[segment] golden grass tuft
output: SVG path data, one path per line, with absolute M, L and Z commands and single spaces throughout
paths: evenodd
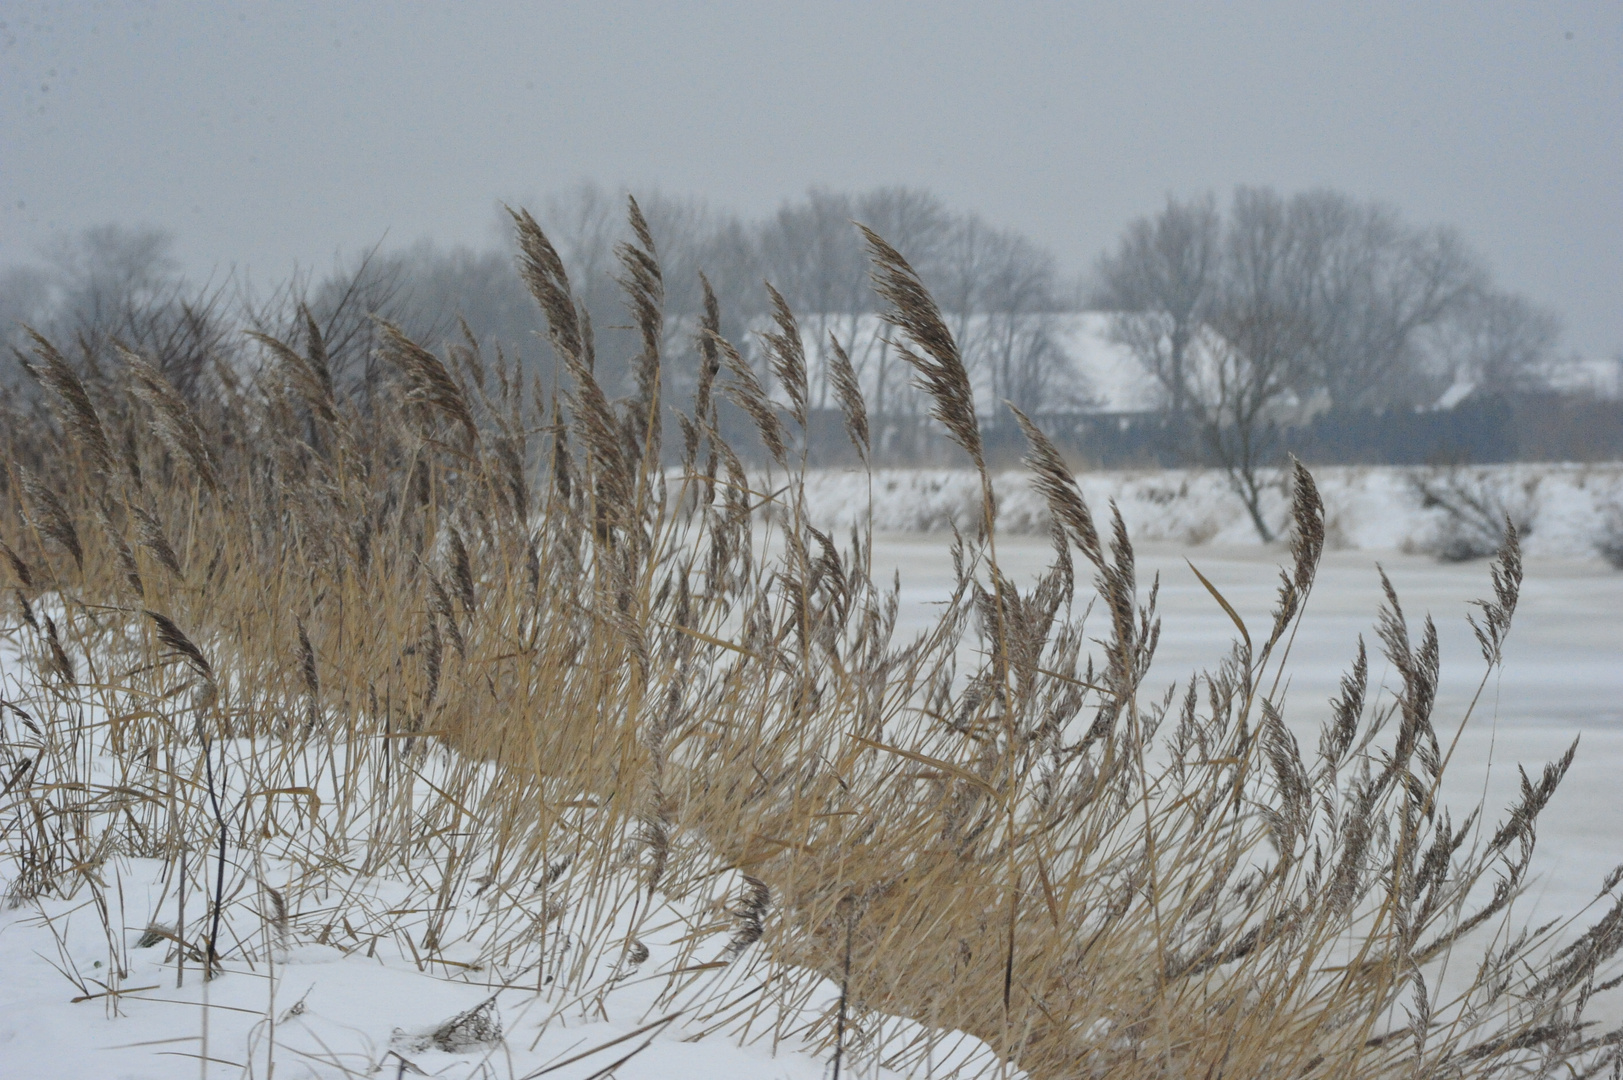
M 195 901 L 168 932 L 176 963 L 310 940 L 354 951 L 390 942 L 425 969 L 480 965 L 544 994 L 592 992 L 586 958 L 607 948 L 633 968 L 649 957 L 640 925 L 654 898 L 698 895 L 731 872 L 733 896 L 714 916 L 726 947 L 665 978 L 663 1004 L 682 1000 L 689 1032 L 780 1038 L 825 976 L 841 990 L 808 1030 L 842 1063 L 861 1053 L 899 1068 L 921 1066 L 966 1031 L 1033 1077 L 1376 1077 L 1589 1074 L 1618 1064 L 1620 1041 L 1583 1020 L 1623 944 L 1623 903 L 1560 949 L 1560 927 L 1526 931 L 1508 921 L 1532 855 L 1535 826 L 1573 752 L 1530 781 L 1496 830 L 1454 821 L 1437 796 L 1449 756 L 1434 714 L 1439 655 L 1429 620 L 1414 634 L 1390 585 L 1378 640 L 1402 686 L 1375 693 L 1361 642 L 1315 751 L 1303 753 L 1283 713 L 1289 649 L 1323 549 L 1323 508 L 1307 470 L 1296 467 L 1291 559 L 1267 641 L 1242 635 L 1224 663 L 1153 699 L 1140 690 L 1159 636 L 1154 586 L 1142 591 L 1120 514 L 1101 530 L 1052 444 L 1022 415 L 1032 467 L 1058 527 L 1053 568 L 1024 591 L 998 569 L 990 502 L 979 534 L 958 539 L 956 585 L 933 626 L 914 640 L 897 640 L 898 592 L 873 578 L 871 540 L 838 544 L 808 523 L 779 408 L 721 326 L 709 287 L 678 467 L 659 451 L 663 276 L 636 204 L 622 278 L 642 342 L 633 395 L 615 402 L 595 379 L 592 335 L 556 250 L 527 212 L 514 211 L 521 265 L 572 384 L 550 401 L 526 397 L 499 357 L 494 392 L 475 341 L 442 358 L 385 323 L 380 377 L 352 386 L 305 311 L 288 321 L 306 342 L 244 338 L 235 374 L 190 400 L 162 377 L 163 358 L 133 355 L 93 373 L 39 341 L 55 414 L 9 407 L 0 436 L 11 466 L 0 494 L 0 547 L 16 585 L 9 641 L 24 661 L 0 701 L 0 852 L 12 902 L 105 889 L 98 868 L 129 854 L 160 860 Z M 979 432 L 958 346 L 902 254 L 868 231 L 877 287 L 939 419 L 980 466 Z M 1499 663 L 1521 584 L 1515 531 L 1505 538 L 1479 622 L 1487 681 Z M 721 371 L 768 447 L 767 475 L 755 478 L 718 429 L 714 384 Z M 807 379 L 794 315 L 777 295 L 766 348 L 799 422 Z M 850 362 L 838 353 L 832 381 L 854 443 L 867 451 L 867 420 Z M 409 886 L 410 904 L 368 905 L 362 882 L 393 874 Z M 1101 614 L 1085 626 L 1071 551 L 1091 565 Z M 84 773 L 84 739 L 111 755 L 112 780 Z M 269 858 L 297 869 L 273 887 L 259 872 Z M 111 447 L 127 434 L 134 468 L 114 469 Z M 458 911 L 478 922 L 453 961 Z M 887 1042 L 885 1015 L 919 1021 Z M 1444 991 L 1442 965 L 1475 973 Z

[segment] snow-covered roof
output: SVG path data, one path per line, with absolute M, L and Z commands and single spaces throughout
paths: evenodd
M 1438 399 L 1431 408 L 1441 411 L 1451 410 L 1470 396 L 1477 388 L 1477 383 L 1470 381 L 1457 381 L 1450 386 Z
M 1087 378 L 1097 403 L 1095 407 L 1104 412 L 1140 412 L 1155 409 L 1161 404 L 1162 392 L 1157 383 L 1125 346 L 1111 339 L 1109 332 L 1110 313 L 1086 312 L 1054 316 L 1056 334 L 1061 348 L 1074 368 Z
M 1063 390 L 1063 399 L 1055 401 L 1055 409 L 1078 407 L 1100 412 L 1142 412 L 1156 408 L 1160 400 L 1160 389 L 1126 348 L 1110 339 L 1108 313 L 1047 313 L 1020 317 L 1013 326 L 1016 334 L 1045 334 L 1051 349 L 1047 363 L 1059 363 L 1066 369 L 1052 383 Z M 801 316 L 799 320 L 812 384 L 813 405 L 819 404 L 819 385 L 829 354 L 829 337 L 832 333 L 848 351 L 870 409 L 894 408 L 899 393 L 911 382 L 912 374 L 886 339 L 895 334 L 875 313 L 856 316 L 834 315 Z M 995 398 L 992 359 L 1009 329 L 1008 321 L 985 315 L 960 319 L 948 314 L 947 319 L 967 360 L 979 410 L 985 416 L 1002 410 L 1002 402 Z
M 1554 389 L 1567 392 L 1592 394 L 1601 398 L 1614 399 L 1623 398 L 1623 354 L 1613 359 L 1598 359 L 1574 357 L 1554 365 L 1548 373 L 1548 381 Z

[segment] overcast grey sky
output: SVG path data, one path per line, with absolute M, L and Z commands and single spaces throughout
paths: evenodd
M 762 3 L 414 4 L 0 3 L 0 264 L 30 261 L 53 236 L 109 220 L 171 229 L 190 273 L 201 277 L 245 266 L 262 282 L 378 241 L 491 242 L 496 200 L 525 201 L 583 179 L 694 196 L 756 215 L 816 184 L 852 190 L 894 182 L 921 186 L 1047 243 L 1070 268 L 1086 267 L 1132 217 L 1154 210 L 1166 195 L 1268 183 L 1288 192 L 1321 184 L 1396 203 L 1413 221 L 1456 224 L 1491 261 L 1502 282 L 1558 309 L 1567 321 L 1566 345 L 1597 357 L 1623 349 L 1623 3 L 1601 2 L 1116 3 Z

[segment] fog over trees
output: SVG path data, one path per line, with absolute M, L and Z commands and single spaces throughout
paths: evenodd
M 1168 410 L 1197 434 L 1205 457 L 1225 470 L 1264 539 L 1272 539 L 1260 509 L 1262 467 L 1277 464 L 1280 428 L 1330 410 L 1414 408 L 1432 403 L 1454 382 L 1469 382 L 1486 391 L 1528 390 L 1544 382 L 1559 333 L 1557 318 L 1523 298 L 1496 291 L 1483 260 L 1450 228 L 1411 226 L 1392 208 L 1323 189 L 1286 197 L 1270 189 L 1241 187 L 1223 214 L 1211 196 L 1187 201 L 1169 199 L 1161 213 L 1131 222 L 1117 246 L 1099 260 L 1095 306 L 1111 312 L 1110 332 L 1160 383 Z
M 925 453 L 909 436 L 923 412 L 910 372 L 879 331 L 865 250 L 853 222 L 873 227 L 910 260 L 945 312 L 996 427 L 1005 400 L 1034 415 L 1084 415 L 1098 407 L 1085 371 L 1065 350 L 1082 311 L 1105 312 L 1108 340 L 1131 355 L 1160 394 L 1166 453 L 1224 468 L 1255 515 L 1261 469 L 1280 461 L 1280 432 L 1324 413 L 1428 408 L 1453 384 L 1468 383 L 1485 393 L 1523 393 L 1546 385 L 1559 340 L 1559 319 L 1525 298 L 1498 291 L 1484 262 L 1452 228 L 1409 223 L 1396 208 L 1323 189 L 1288 195 L 1266 188 L 1240 188 L 1224 203 L 1212 194 L 1168 199 L 1160 211 L 1127 224 L 1117 242 L 1083 275 L 1068 274 L 1041 243 L 913 188 L 891 187 L 856 193 L 816 189 L 756 221 L 699 200 L 652 194 L 640 199 L 662 266 L 667 335 L 665 395 L 681 405 L 696 379 L 694 336 L 707 280 L 721 302 L 722 334 L 750 355 L 769 318 L 768 282 L 796 312 L 807 348 L 812 414 L 834 407 L 827 360 L 834 343 L 851 355 L 877 426 L 876 449 L 904 460 Z M 373 356 L 379 317 L 436 349 L 473 337 L 486 352 L 522 366 L 544 394 L 560 378 L 509 246 L 443 248 L 429 241 L 350 257 L 325 274 L 303 274 L 267 289 L 236 277 L 204 284 L 185 281 L 162 231 L 109 225 L 89 229 L 28 265 L 0 270 L 0 318 L 10 363 L 27 352 L 23 324 L 71 345 L 88 365 L 111 362 L 115 340 L 156 357 L 183 394 L 194 395 L 208 378 L 233 377 L 233 358 L 253 355 L 239 328 L 296 338 L 307 311 L 321 329 L 336 379 L 362 382 L 378 376 Z M 598 377 L 610 392 L 631 393 L 629 361 L 640 351 L 617 285 L 616 245 L 627 238 L 624 195 L 584 182 L 530 208 L 558 249 L 597 337 Z
M 1268 188 L 1239 188 L 1224 216 L 1211 196 L 1185 201 L 1169 199 L 1164 211 L 1131 223 L 1116 247 L 1101 258 L 1094 306 L 1114 313 L 1112 331 L 1161 383 L 1172 411 L 1204 405 L 1193 384 L 1201 376 L 1187 356 L 1200 327 L 1210 327 L 1237 346 L 1243 337 L 1272 382 L 1305 400 L 1319 393 L 1330 408 L 1384 407 L 1427 404 L 1456 379 L 1502 388 L 1536 383 L 1553 357 L 1560 323 L 1528 300 L 1496 291 L 1487 266 L 1451 228 L 1411 226 L 1392 208 L 1321 189 L 1287 198 Z

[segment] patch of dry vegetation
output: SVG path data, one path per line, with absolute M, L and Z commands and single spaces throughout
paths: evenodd
M 594 336 L 556 251 L 528 214 L 515 214 L 525 276 L 571 384 L 551 400 L 472 344 L 437 355 L 381 325 L 374 378 L 340 380 L 320 326 L 304 316 L 256 336 L 252 364 L 219 362 L 197 394 L 177 391 L 159 354 L 89 366 L 36 341 L 40 407 L 13 397 L 0 424 L 7 460 L 0 519 L 21 667 L 5 672 L 0 839 L 11 900 L 105 892 L 108 861 L 139 854 L 172 867 L 183 917 L 150 932 L 193 968 L 300 939 L 360 950 L 391 940 L 425 966 L 492 967 L 508 983 L 589 991 L 584 961 L 609 938 L 632 968 L 647 954 L 637 932 L 655 897 L 698 894 L 730 870 L 742 884 L 714 916 L 729 945 L 664 976 L 691 1030 L 774 1035 L 824 976 L 842 989 L 811 1033 L 843 1056 L 887 1013 L 973 1034 L 1033 1077 L 1483 1076 L 1606 1071 L 1618 1061 L 1617 1039 L 1582 1020 L 1623 939 L 1623 906 L 1613 904 L 1588 931 L 1519 929 L 1508 920 L 1533 850 L 1534 826 L 1573 753 L 1529 781 L 1500 824 L 1455 820 L 1437 799 L 1461 718 L 1434 718 L 1438 640 L 1429 620 L 1412 628 L 1390 586 L 1378 640 L 1400 684 L 1389 696 L 1372 688 L 1361 642 L 1318 745 L 1303 753 L 1280 712 L 1291 639 L 1307 603 L 1324 538 L 1323 510 L 1307 470 L 1296 469 L 1292 557 L 1266 637 L 1241 635 L 1224 664 L 1154 698 L 1142 686 L 1159 635 L 1154 586 L 1142 590 L 1120 515 L 1097 521 L 1052 445 L 1023 417 L 1032 466 L 1055 519 L 1053 568 L 1027 591 L 999 572 L 990 482 L 977 533 L 957 540 L 958 586 L 927 634 L 896 641 L 897 594 L 872 578 L 869 537 L 829 538 L 809 525 L 800 495 L 806 371 L 794 315 L 780 302 L 764 346 L 792 407 L 779 411 L 706 304 L 695 397 L 665 439 L 660 264 L 634 203 L 621 280 L 642 338 L 632 395 L 617 401 L 595 380 Z M 985 473 L 966 374 L 951 333 L 903 256 L 870 232 L 875 281 L 897 339 L 951 436 Z M 1503 542 L 1479 623 L 1486 681 L 1499 661 L 1522 577 L 1514 530 Z M 764 485 L 718 431 L 724 398 L 752 417 L 771 461 Z M 866 420 L 856 379 L 835 377 L 853 444 L 866 451 Z M 477 955 L 452 949 L 449 914 L 477 898 Z M 356 882 L 392 874 L 410 898 L 368 907 Z M 885 1054 L 900 1066 L 934 1052 L 924 1035 Z M 708 973 L 747 964 L 748 978 L 709 989 Z M 284 887 L 261 873 L 268 860 L 293 868 Z M 1474 973 L 1445 994 L 1443 966 Z
M 1461 562 L 1490 557 L 1498 550 L 1507 522 L 1521 536 L 1531 535 L 1536 514 L 1539 479 L 1533 477 L 1518 484 L 1497 480 L 1486 470 L 1452 466 L 1408 474 L 1408 483 L 1423 509 L 1441 511 L 1436 533 L 1427 546 L 1438 559 L 1445 562 Z

